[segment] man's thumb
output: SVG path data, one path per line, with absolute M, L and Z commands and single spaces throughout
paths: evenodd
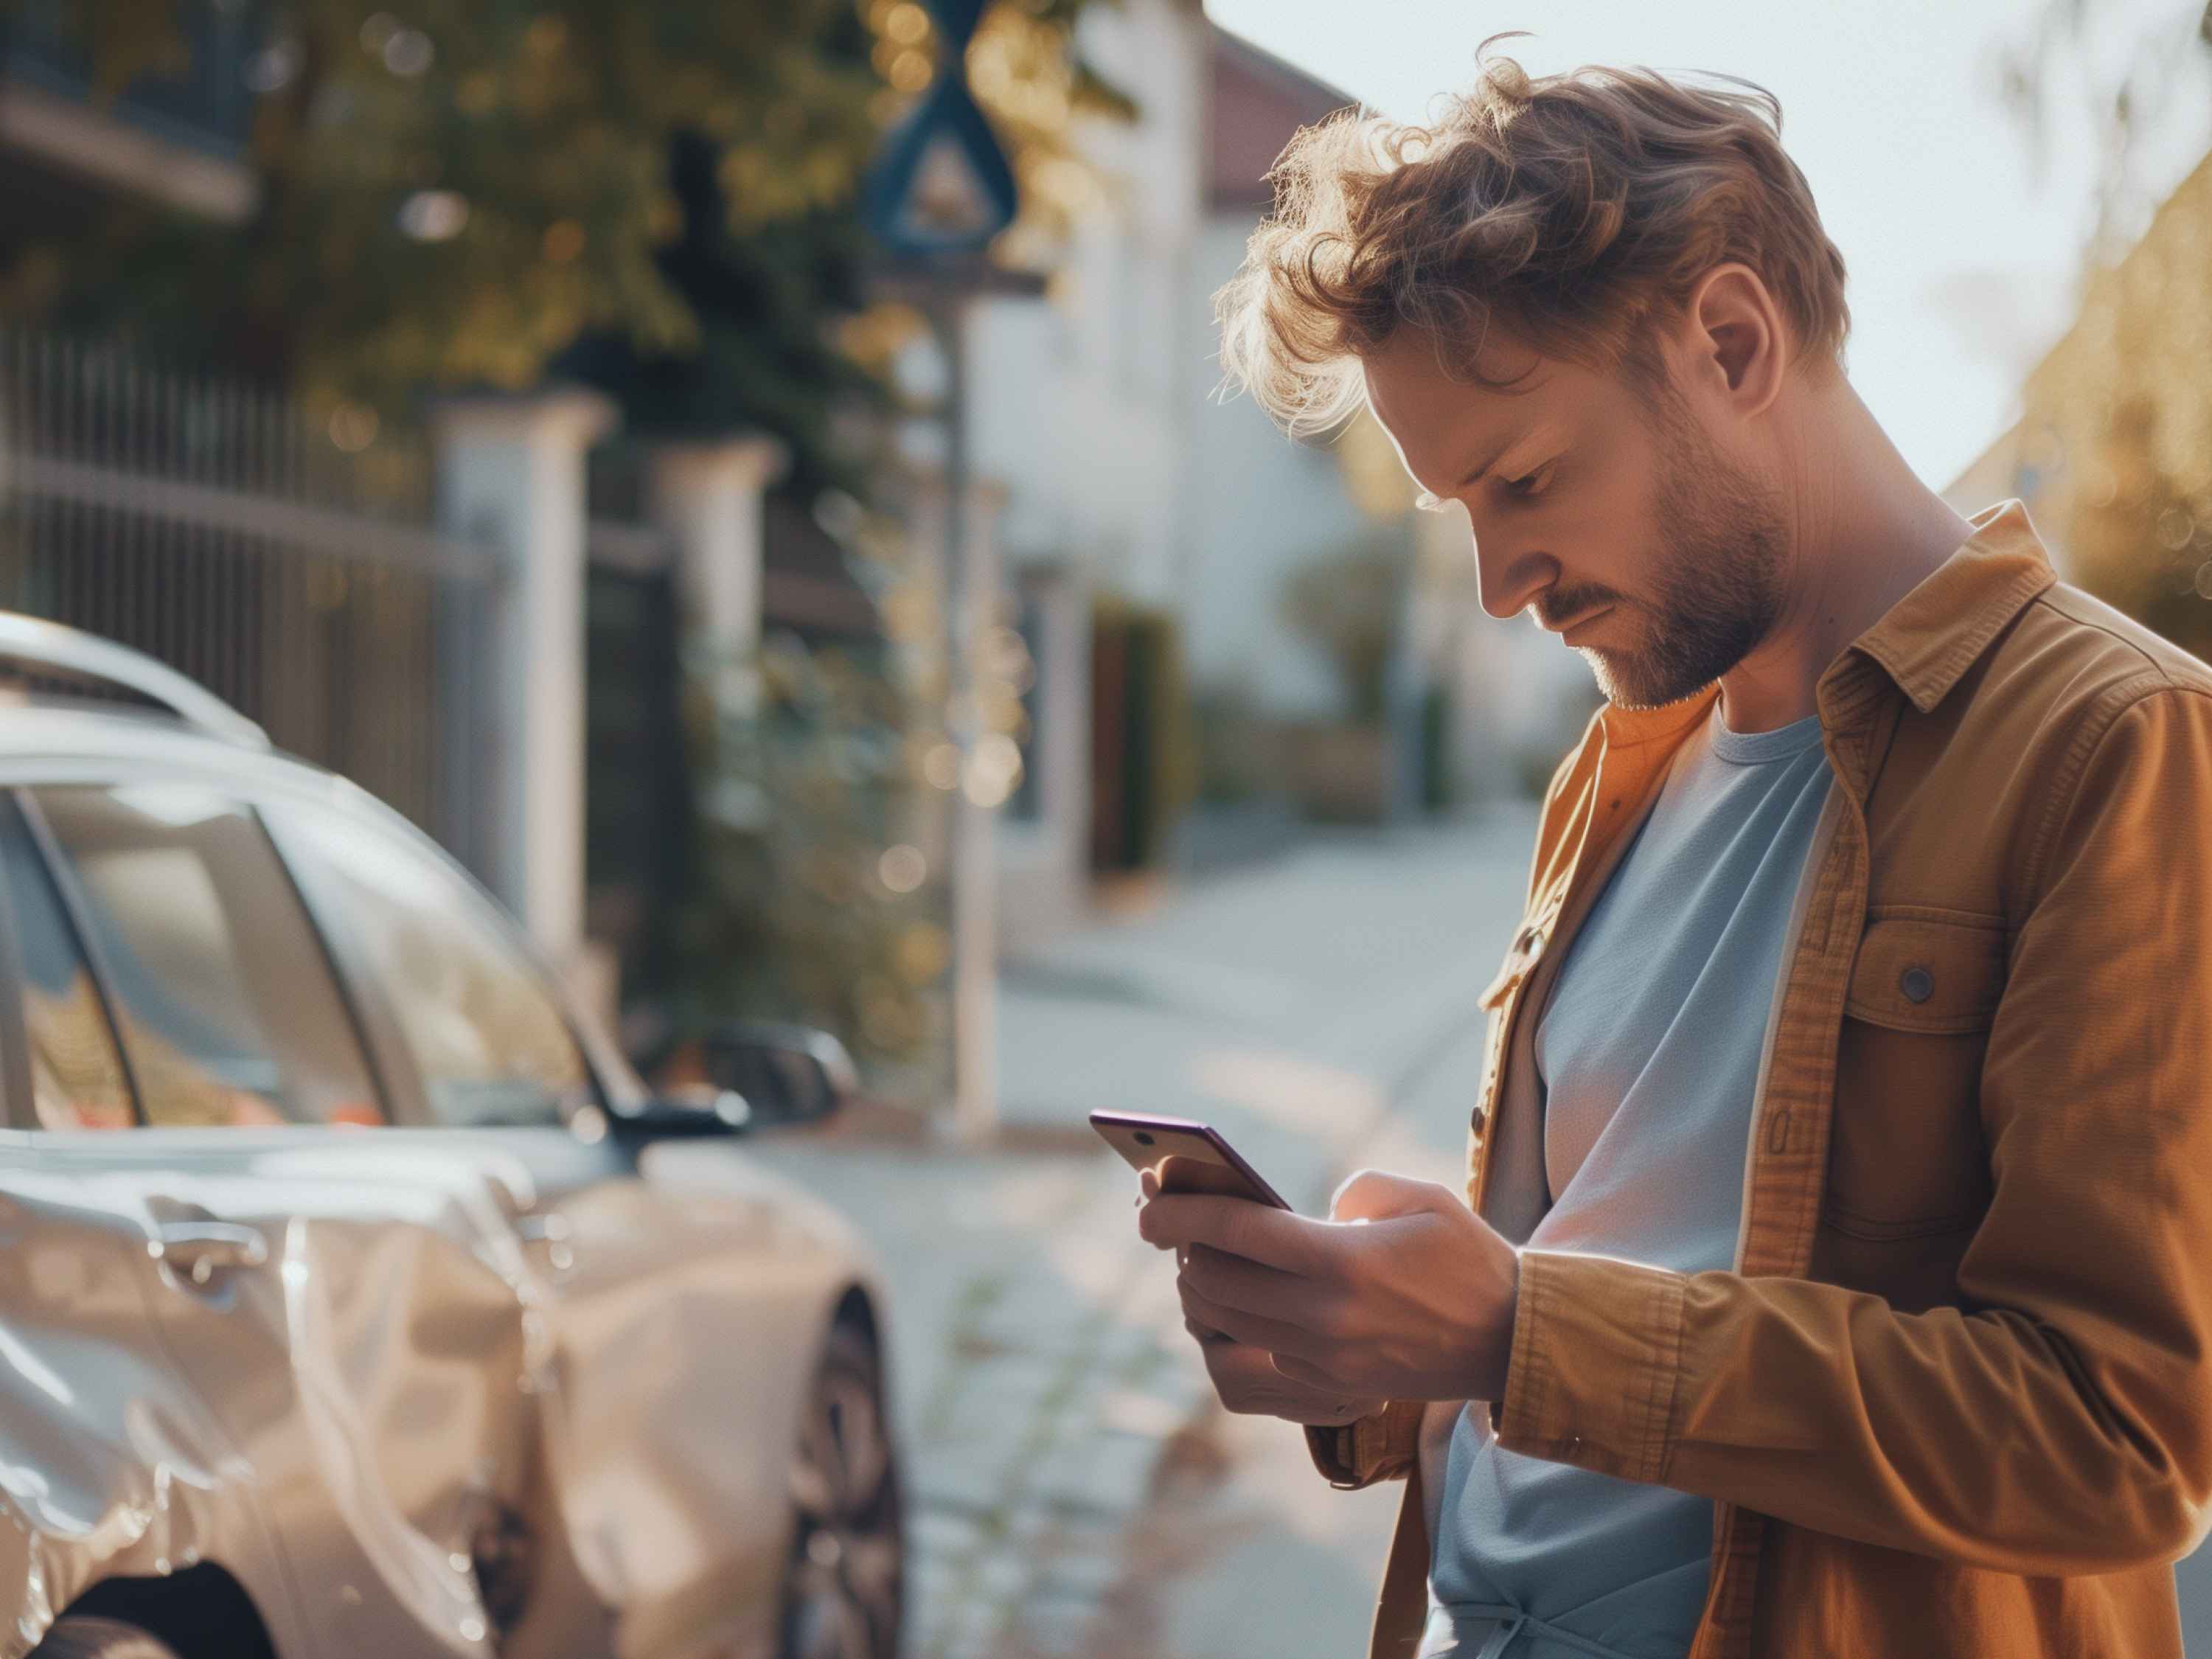
M 1339 1221 L 1376 1220 L 1458 1205 L 1456 1195 L 1437 1183 L 1366 1169 L 1347 1178 L 1336 1190 L 1330 1206 L 1330 1218 Z

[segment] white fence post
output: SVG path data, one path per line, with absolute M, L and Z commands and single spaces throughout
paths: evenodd
M 484 642 L 486 694 L 478 707 L 489 729 L 469 733 L 474 764 L 489 774 L 476 786 L 485 809 L 484 877 L 520 915 L 532 935 L 566 974 L 586 972 L 582 930 L 584 872 L 584 620 L 586 452 L 616 425 L 617 409 L 606 397 L 578 388 L 551 388 L 520 394 L 455 397 L 440 403 L 433 414 L 439 453 L 439 514 L 447 533 L 488 541 L 500 561 L 500 578 Z
M 956 702 L 962 705 L 961 746 L 967 758 L 955 811 L 952 922 L 955 1128 L 957 1139 L 969 1146 L 988 1145 L 1000 1127 L 997 994 L 998 885 L 996 846 L 999 809 L 1004 795 L 981 793 L 975 757 L 980 723 L 976 690 L 1003 602 L 996 522 L 1006 493 L 994 483 L 971 483 L 963 557 L 967 567 L 957 588 L 963 614 L 954 618 Z
M 701 634 L 723 648 L 743 653 L 757 645 L 762 622 L 763 495 L 789 461 L 787 449 L 773 439 L 751 435 L 718 441 L 671 443 L 657 447 L 651 456 L 648 511 L 653 522 L 675 544 L 677 586 L 685 632 Z
M 950 702 L 947 734 L 961 757 L 957 778 L 934 817 L 923 847 L 933 863 L 949 859 L 951 902 L 952 1135 L 965 1145 L 987 1145 L 995 1138 L 999 1125 L 997 994 L 998 822 L 1003 795 L 986 788 L 974 760 L 981 732 L 975 696 L 982 655 L 989 647 L 1003 600 L 996 524 L 1006 492 L 994 481 L 969 479 L 958 577 L 946 569 L 948 489 L 942 470 L 919 470 L 908 508 L 910 536 L 940 596 L 950 601 L 942 620 Z

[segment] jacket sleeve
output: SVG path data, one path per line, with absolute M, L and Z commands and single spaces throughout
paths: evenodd
M 1980 1107 L 1992 1181 L 1992 1202 L 1958 1270 L 1960 1306 L 1904 1315 L 1877 1297 L 1826 1284 L 1717 1273 L 1683 1275 L 1605 1258 L 1525 1252 L 1505 1395 L 1492 1417 L 1508 1449 L 1732 1502 L 1813 1530 L 1989 1569 L 2039 1576 L 2094 1574 L 2188 1553 L 2212 1518 L 2212 695 L 2166 683 L 2111 719 L 2044 829 L 2034 902 L 2018 931 L 1982 1074 Z
M 1419 1401 L 1392 1401 L 1378 1413 L 1342 1426 L 1308 1426 L 1305 1431 L 1309 1450 L 1317 1469 L 1334 1487 L 1352 1491 L 1382 1481 L 1405 1478 L 1415 1465 L 1424 1404 Z

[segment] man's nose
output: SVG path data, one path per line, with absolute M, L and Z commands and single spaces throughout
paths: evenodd
M 1520 613 L 1558 579 L 1558 562 L 1540 550 L 1517 544 L 1502 535 L 1486 539 L 1478 529 L 1473 535 L 1480 601 L 1486 613 L 1500 620 L 1508 620 Z

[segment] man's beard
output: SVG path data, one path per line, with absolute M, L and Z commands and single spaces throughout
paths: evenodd
M 1734 667 L 1771 632 L 1781 611 L 1787 539 L 1782 508 L 1771 487 L 1723 457 L 1686 414 L 1659 419 L 1659 482 L 1654 512 L 1663 561 L 1655 575 L 1650 599 L 1626 602 L 1624 614 L 1643 612 L 1644 638 L 1626 647 L 1581 647 L 1603 693 L 1613 705 L 1632 709 L 1653 708 L 1692 696 Z

